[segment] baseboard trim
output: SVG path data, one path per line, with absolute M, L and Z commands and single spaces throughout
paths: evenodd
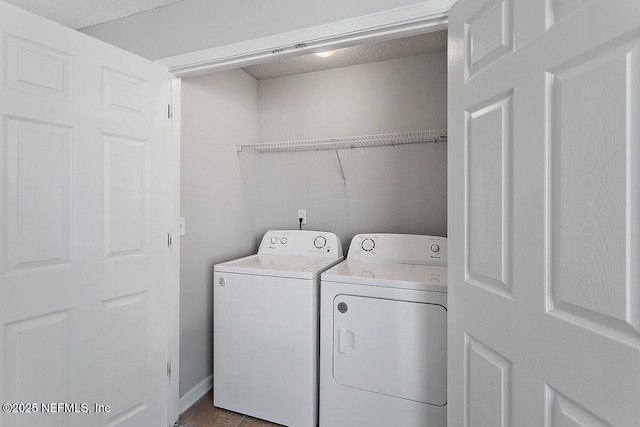
M 179 400 L 179 413 L 181 414 L 188 409 L 201 398 L 212 389 L 213 385 L 213 375 L 210 375 L 204 379 L 183 395 Z

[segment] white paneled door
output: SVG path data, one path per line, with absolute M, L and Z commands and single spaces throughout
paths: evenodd
M 168 150 L 170 137 L 168 73 L 165 68 L 0 2 L 0 126 L 0 214 L 0 403 L 4 403 L 0 425 L 6 427 L 119 426 L 154 427 L 168 425 L 166 412 L 167 380 L 166 286 L 169 261 L 167 208 L 168 202 Z
M 450 246 L 449 333 L 449 426 L 499 427 L 614 426 L 640 426 L 640 3 L 636 0 L 459 0 L 450 12 L 449 31 L 449 238 Z

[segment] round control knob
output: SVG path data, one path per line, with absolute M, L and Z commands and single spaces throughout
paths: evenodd
M 432 244 L 430 248 L 432 252 L 437 253 L 440 251 L 440 246 L 436 244 Z
M 221 286 L 226 286 L 227 282 L 226 283 L 226 278 L 224 277 L 220 277 L 218 281 Z
M 270 241 L 272 245 L 273 244 L 277 243 L 277 237 L 271 237 Z
M 373 239 L 367 238 L 368 239 L 364 239 L 361 244 L 362 249 L 366 251 L 372 251 L 375 247 L 375 242 Z
M 286 244 L 288 240 L 286 237 L 282 237 L 280 240 L 281 245 L 282 244 Z
M 315 238 L 314 242 L 314 246 L 319 249 L 324 247 L 326 244 L 326 238 L 322 236 L 319 236 Z

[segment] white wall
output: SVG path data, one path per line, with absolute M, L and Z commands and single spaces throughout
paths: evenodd
M 268 229 L 296 227 L 296 209 L 307 209 L 308 221 L 307 229 L 328 230 L 338 234 L 346 249 L 353 235 L 362 232 L 389 232 L 446 235 L 446 144 L 439 143 L 346 150 L 339 151 L 346 178 L 343 182 L 334 151 L 255 154 L 256 174 L 261 178 L 256 182 L 258 235 Z M 437 53 L 260 81 L 258 85 L 258 133 L 260 141 L 272 141 L 361 135 L 446 128 L 446 53 Z
M 241 69 L 182 80 L 181 180 L 181 216 L 186 217 L 186 235 L 181 237 L 180 352 L 180 396 L 212 373 L 212 274 L 213 264 L 253 253 L 256 247 L 255 226 L 250 192 L 244 179 L 250 175 L 248 171 L 242 171 L 243 163 L 238 160 L 235 144 L 255 141 L 257 132 L 257 81 Z
M 327 0 L 321 1 L 279 0 L 243 0 L 182 0 L 181 2 L 102 24 L 81 29 L 83 32 L 129 51 L 150 59 L 157 59 L 171 56 L 282 33 L 369 14 L 420 2 L 422 0 Z

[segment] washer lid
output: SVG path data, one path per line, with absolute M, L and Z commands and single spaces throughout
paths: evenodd
M 215 265 L 214 272 L 223 272 L 267 276 L 311 279 L 319 276 L 322 272 L 341 261 L 342 257 L 335 259 L 300 256 L 258 255 L 253 255 L 246 257 Z
M 440 266 L 431 266 L 411 264 L 388 263 L 347 260 L 322 273 L 322 281 L 397 288 L 422 290 L 436 292 L 447 292 L 447 268 Z

